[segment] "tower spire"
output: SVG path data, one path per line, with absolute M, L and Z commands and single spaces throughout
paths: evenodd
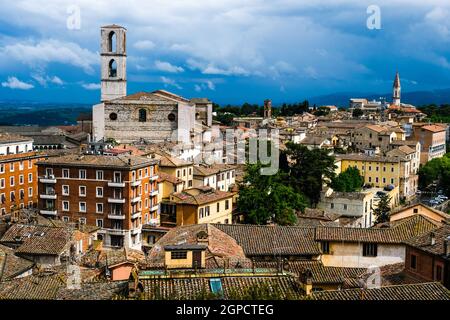
M 401 89 L 399 73 L 397 70 L 393 85 L 393 104 L 397 106 L 401 106 L 400 105 Z

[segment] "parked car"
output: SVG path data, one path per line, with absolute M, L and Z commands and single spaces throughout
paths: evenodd
M 443 195 L 440 195 L 437 197 L 445 201 L 449 199 L 447 196 Z
M 435 200 L 430 200 L 429 203 L 432 207 L 433 206 L 440 204 Z

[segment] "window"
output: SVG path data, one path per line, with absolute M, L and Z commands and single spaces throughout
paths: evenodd
M 204 214 L 204 208 L 200 208 L 199 213 L 199 218 L 203 218 Z
M 62 188 L 62 194 L 65 195 L 69 195 L 69 186 L 67 185 L 63 185 Z
M 147 243 L 149 244 L 153 244 L 157 241 L 156 240 L 155 236 L 151 235 L 150 234 L 147 238 Z
M 28 175 L 28 182 L 31 183 L 33 182 L 33 175 L 34 174 L 30 173 Z
M 103 172 L 102 170 L 98 170 L 97 172 L 96 170 L 96 179 L 99 180 L 103 180 Z
M 63 206 L 63 211 L 69 211 L 69 201 L 64 201 L 62 202 Z
M 334 209 L 334 203 L 331 203 L 330 206 L 331 209 Z
M 96 206 L 96 213 L 103 213 L 103 203 L 97 203 Z
M 108 51 L 111 52 L 116 52 L 117 49 L 116 44 L 116 35 L 114 31 L 111 31 L 108 36 Z
M 174 122 L 176 118 L 175 114 L 174 113 L 170 113 L 168 116 L 168 120 L 172 122 Z
M 79 196 L 81 197 L 85 197 L 86 195 L 86 186 L 80 186 L 79 189 Z
M 102 198 L 103 196 L 103 187 L 96 187 L 96 197 L 98 198 Z
M 23 170 L 24 169 L 24 165 L 23 161 L 20 161 L 19 164 L 19 170 Z
M 5 168 L 4 164 L 0 164 L 0 173 L 4 173 L 5 172 Z
M 443 279 L 443 272 L 442 272 L 443 270 L 441 265 L 436 265 L 436 269 L 435 278 L 436 281 L 442 281 Z
M 109 77 L 117 77 L 117 64 L 115 60 L 113 58 L 111 61 L 110 59 L 109 66 Z
M 33 196 L 33 189 L 34 188 L 30 187 L 28 189 L 28 196 L 31 197 Z
M 137 121 L 142 122 L 146 122 L 147 118 L 147 111 L 144 109 L 139 109 L 139 120 Z
M 25 176 L 21 175 L 19 177 L 19 183 L 21 186 L 24 182 L 24 177 Z
M 1 179 L 0 180 L 0 189 L 6 188 L 5 187 L 5 179 L 3 178 Z
M 115 112 L 112 113 L 111 112 L 109 116 L 110 120 L 116 121 L 114 120 L 117 120 L 118 116 L 117 117 L 117 113 L 113 113 Z
M 100 228 L 103 228 L 103 219 L 96 219 L 96 226 Z
M 33 164 L 33 161 L 32 160 L 28 160 L 28 169 L 31 169 Z
M 413 211 L 413 213 L 418 213 L 418 208 L 414 208 Z
M 70 221 L 70 218 L 67 216 L 63 216 L 63 221 L 67 223 L 68 222 Z
M 324 241 L 322 242 L 321 243 L 321 250 L 323 254 L 330 254 L 330 243 L 328 241 Z
M 218 201 L 217 206 L 217 212 L 221 211 L 220 210 L 220 204 Z
M 86 202 L 79 202 L 79 211 L 82 212 L 86 212 Z
M 183 177 L 187 176 L 186 175 L 186 169 L 183 169 Z
M 14 186 L 14 177 L 12 177 L 14 176 L 10 177 L 10 186 Z
M 183 259 L 187 259 L 187 251 L 172 251 L 171 254 L 171 259 L 176 260 Z
M 363 256 L 370 257 L 376 257 L 377 255 L 377 244 L 375 243 L 364 243 L 363 246 Z
M 10 163 L 10 172 L 14 172 L 14 163 Z
M 79 179 L 86 179 L 86 170 L 82 169 L 80 170 L 79 171 Z
M 206 206 L 205 209 L 205 216 L 209 216 L 210 214 L 210 206 Z
M 344 210 L 347 210 L 347 204 L 344 204 L 343 206 Z
M 411 254 L 410 257 L 410 268 L 412 269 L 416 269 L 417 267 L 417 256 L 413 254 Z
M 226 200 L 225 203 L 225 210 L 228 210 L 229 208 L 229 200 Z
M 191 181 L 190 179 L 188 182 L 188 187 L 192 187 L 193 183 L 192 179 Z
M 86 218 L 81 218 L 80 217 L 79 222 L 81 225 L 85 225 L 86 223 Z

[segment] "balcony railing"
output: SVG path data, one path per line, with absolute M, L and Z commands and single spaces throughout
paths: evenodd
M 160 177 L 158 175 L 154 175 L 150 177 L 150 181 L 155 181 Z
M 125 203 L 126 199 L 118 196 L 116 197 L 109 197 L 108 199 L 108 203 L 114 203 L 121 204 Z
M 140 217 L 142 217 L 142 212 L 140 211 L 138 211 L 131 214 L 131 219 L 136 219 Z
M 56 182 L 57 181 L 55 176 L 53 175 L 45 175 L 47 176 L 40 177 L 40 182 L 43 183 L 55 184 Z
M 125 235 L 127 231 L 128 230 L 121 229 L 117 229 L 111 228 L 113 229 L 106 229 L 105 227 L 106 232 L 112 235 Z
M 44 194 L 40 194 L 40 198 L 43 199 L 53 199 L 53 200 L 57 199 L 57 196 L 55 190 L 47 190 Z
M 150 192 L 150 196 L 157 196 L 159 192 L 158 190 L 151 190 Z
M 112 213 L 108 214 L 108 218 L 114 220 L 125 220 L 125 215 L 121 214 L 117 214 Z
M 44 209 L 40 210 L 40 214 L 45 215 L 56 216 L 57 214 L 57 210 L 56 210 L 52 208 L 46 208 L 48 209 Z
M 150 211 L 157 211 L 159 207 L 159 205 L 157 204 L 155 205 L 153 205 L 150 209 Z
M 131 200 L 131 203 L 135 203 L 140 201 L 141 200 L 141 196 L 135 196 L 137 197 L 133 197 Z
M 125 182 L 117 181 L 109 181 L 108 184 L 109 187 L 125 187 Z
M 134 180 L 136 181 L 131 181 L 130 184 L 132 187 L 136 187 L 140 185 L 141 185 L 141 180 Z

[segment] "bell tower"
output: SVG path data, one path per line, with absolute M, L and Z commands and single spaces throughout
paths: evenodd
M 401 88 L 399 74 L 397 71 L 393 86 L 393 104 L 397 106 L 400 106 Z
M 127 89 L 126 72 L 126 30 L 124 27 L 117 25 L 109 25 L 101 27 L 101 100 L 102 102 L 126 96 Z

